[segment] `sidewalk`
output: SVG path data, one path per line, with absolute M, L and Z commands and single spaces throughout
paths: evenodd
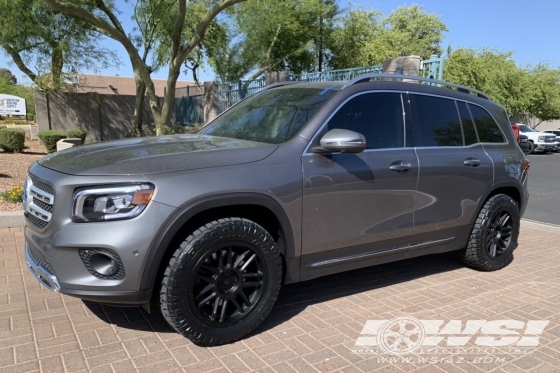
M 147 313 L 139 308 L 119 308 L 102 306 L 45 290 L 28 272 L 23 263 L 23 228 L 0 228 L 0 373 L 37 371 L 48 372 L 210 372 L 371 372 L 560 372 L 560 348 L 560 227 L 523 221 L 519 245 L 513 263 L 501 271 L 486 273 L 464 267 L 453 253 L 424 257 L 340 274 L 283 287 L 277 304 L 263 325 L 250 336 L 236 343 L 212 348 L 199 347 L 169 329 L 160 315 Z M 472 338 L 464 345 L 472 351 L 449 354 L 444 350 L 424 356 L 418 352 L 406 355 L 355 354 L 352 350 L 367 320 L 386 320 L 406 316 L 422 320 L 461 320 L 463 327 L 468 320 L 549 320 L 536 348 L 508 348 L 505 353 L 477 350 Z M 513 332 L 502 337 L 520 337 Z

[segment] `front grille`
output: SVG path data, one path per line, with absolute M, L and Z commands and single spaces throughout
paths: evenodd
M 29 244 L 28 246 L 28 250 L 29 254 L 36 264 L 40 266 L 52 275 L 54 275 L 54 272 L 51 265 L 50 264 L 44 257 L 33 248 Z
M 24 212 L 24 214 L 26 218 L 27 221 L 38 228 L 41 229 L 45 228 L 48 224 L 48 222 L 42 220 L 34 216 L 27 212 Z
M 33 185 L 42 190 L 50 194 L 54 195 L 54 189 L 49 185 L 33 177 L 31 177 L 32 183 Z
M 53 207 L 53 206 L 34 197 L 33 198 L 33 203 L 34 203 L 39 207 L 48 212 L 52 213 Z
M 556 137 L 554 136 L 546 136 L 545 138 L 545 142 L 549 142 L 551 143 L 556 142 Z
M 54 209 L 54 188 L 46 183 L 34 177 L 31 177 L 30 182 L 25 191 L 26 195 L 24 206 L 26 220 L 32 225 L 40 229 L 44 229 L 49 223 L 52 217 L 52 213 Z

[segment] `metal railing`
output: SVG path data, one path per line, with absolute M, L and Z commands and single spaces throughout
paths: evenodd
M 375 66 L 363 67 L 356 68 L 322 71 L 324 72 L 318 72 L 298 74 L 292 74 L 288 75 L 287 80 L 290 81 L 304 81 L 309 82 L 332 81 L 339 81 L 350 80 L 357 76 L 365 74 L 374 73 L 381 73 L 383 69 L 383 65 L 379 65 Z
M 222 112 L 242 99 L 249 97 L 262 90 L 266 85 L 266 78 L 260 78 L 262 79 L 257 79 L 247 84 L 247 81 L 241 81 L 230 83 L 222 83 L 218 84 L 218 114 Z

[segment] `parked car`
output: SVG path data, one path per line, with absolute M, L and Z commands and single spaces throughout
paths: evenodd
M 530 148 L 529 153 L 533 153 L 537 151 L 547 152 L 556 150 L 556 136 L 548 133 L 542 132 L 538 132 L 533 129 L 525 124 L 518 124 L 520 132 L 529 137 L 529 144 Z
M 560 150 L 560 129 L 558 130 L 546 130 L 542 132 L 544 132 L 554 134 L 556 137 L 556 151 L 559 152 Z
M 256 328 L 272 309 L 282 284 L 294 283 L 334 273 L 430 254 L 457 251 L 463 263 L 486 272 L 500 269 L 511 263 L 528 197 L 527 186 L 529 163 L 515 141 L 505 109 L 474 89 L 441 81 L 408 77 L 431 85 L 389 81 L 403 76 L 371 74 L 343 82 L 286 82 L 274 84 L 229 109 L 195 134 L 130 139 L 80 146 L 47 156 L 31 166 L 25 188 L 25 260 L 32 274 L 46 287 L 71 296 L 108 304 L 158 306 L 173 329 L 200 345 L 217 345 L 237 340 Z
M 527 154 L 530 152 L 530 144 L 528 138 L 528 136 L 522 134 L 520 135 L 519 136 L 519 145 L 523 152 Z

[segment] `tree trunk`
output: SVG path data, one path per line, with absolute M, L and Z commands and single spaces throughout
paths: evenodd
M 167 82 L 165 95 L 162 106 L 160 120 L 159 124 L 156 120 L 156 133 L 158 136 L 164 134 L 164 130 L 165 126 L 169 126 L 171 121 L 171 116 L 174 104 L 175 92 L 176 84 L 180 73 L 180 69 L 181 65 L 176 63 L 172 61 L 169 67 L 169 72 Z
M 141 136 L 143 135 L 143 111 L 144 101 L 146 90 L 146 85 L 142 80 L 135 76 L 136 80 L 136 92 L 134 113 L 133 120 L 132 133 L 135 133 Z
M 51 57 L 52 90 L 56 91 L 60 91 L 62 87 L 62 80 L 63 56 L 62 52 L 58 46 L 53 47 L 53 51 Z

